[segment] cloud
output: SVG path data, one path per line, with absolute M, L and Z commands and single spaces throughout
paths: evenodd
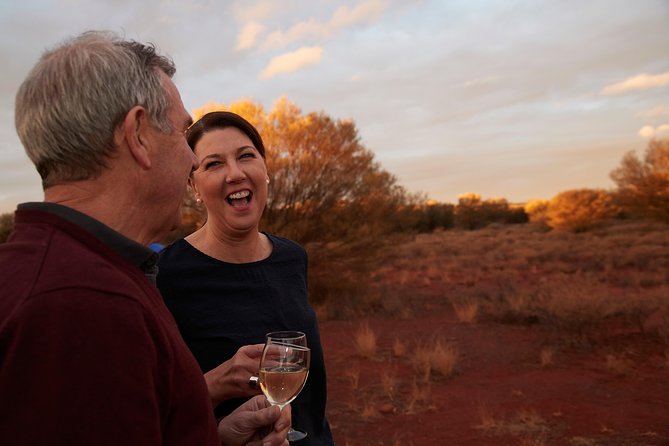
M 330 29 L 325 25 L 312 18 L 308 20 L 298 23 L 289 28 L 286 32 L 282 31 L 274 31 L 270 33 L 262 44 L 260 49 L 265 50 L 284 47 L 294 42 L 310 37 L 327 37 L 330 33 Z
M 239 33 L 237 37 L 237 41 L 236 50 L 242 50 L 250 48 L 255 44 L 257 37 L 266 29 L 263 25 L 255 21 L 251 21 L 246 24 Z
M 325 38 L 331 35 L 339 29 L 359 23 L 375 19 L 381 15 L 384 10 L 388 7 L 388 0 L 365 0 L 354 7 L 350 9 L 346 6 L 339 7 L 326 23 L 312 18 L 296 23 L 285 31 L 279 30 L 271 32 L 260 46 L 260 50 L 267 50 L 284 47 L 301 40 L 311 38 Z
M 657 106 L 649 110 L 647 110 L 638 114 L 638 116 L 645 117 L 669 116 L 669 108 L 664 106 Z
M 369 18 L 375 18 L 381 15 L 388 5 L 388 1 L 384 0 L 367 0 L 359 4 L 355 7 L 349 10 L 348 6 L 342 6 L 335 11 L 330 21 L 330 26 L 333 28 L 338 28 L 355 24 L 366 20 Z
M 271 59 L 268 65 L 262 73 L 260 79 L 267 79 L 277 74 L 294 72 L 306 66 L 317 64 L 321 63 L 323 51 L 322 47 L 304 47 L 295 51 L 282 54 Z
M 463 83 L 462 86 L 466 88 L 478 86 L 493 83 L 497 81 L 497 77 L 495 76 L 489 76 L 485 78 L 480 78 L 469 80 Z
M 641 128 L 638 133 L 641 137 L 649 139 L 661 135 L 659 134 L 669 133 L 669 124 L 663 124 L 656 127 L 652 127 L 654 126 L 647 125 Z
M 254 3 L 246 1 L 234 3 L 233 10 L 238 19 L 243 22 L 256 21 L 269 17 L 281 9 L 282 5 L 274 0 L 262 0 Z
M 665 86 L 669 85 L 669 70 L 667 72 L 655 75 L 649 75 L 645 73 L 628 78 L 621 82 L 610 85 L 602 89 L 601 94 L 604 95 L 612 95 L 624 93 L 632 91 L 641 91 L 653 88 Z

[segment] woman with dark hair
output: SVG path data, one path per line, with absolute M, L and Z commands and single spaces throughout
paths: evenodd
M 192 174 L 189 182 L 197 201 L 205 206 L 208 218 L 202 227 L 185 238 L 175 242 L 162 251 L 159 266 L 158 285 L 178 325 L 182 335 L 199 363 L 205 376 L 217 417 L 226 415 L 250 396 L 260 393 L 256 383 L 265 334 L 272 331 L 293 330 L 304 332 L 312 352 L 310 372 L 305 387 L 291 404 L 293 428 L 309 433 L 300 445 L 334 445 L 325 413 L 327 391 L 323 353 L 315 314 L 307 299 L 307 253 L 299 244 L 279 236 L 259 231 L 259 223 L 267 201 L 269 180 L 265 159 L 265 147 L 257 130 L 241 116 L 230 112 L 218 111 L 206 114 L 187 130 L 187 141 L 201 164 Z

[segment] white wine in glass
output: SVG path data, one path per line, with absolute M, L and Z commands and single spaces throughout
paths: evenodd
M 272 405 L 277 405 L 281 409 L 295 399 L 305 385 L 308 375 L 310 363 L 310 350 L 307 346 L 306 337 L 303 332 L 289 331 L 267 333 L 260 365 L 259 378 L 259 383 L 264 394 Z M 288 441 L 296 441 L 304 438 L 308 434 L 291 429 L 288 433 Z

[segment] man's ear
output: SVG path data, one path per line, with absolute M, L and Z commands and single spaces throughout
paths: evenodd
M 139 164 L 142 169 L 147 170 L 151 168 L 151 160 L 149 154 L 149 149 L 147 146 L 149 135 L 151 128 L 148 115 L 145 109 L 140 106 L 135 106 L 127 113 L 121 125 L 121 133 L 127 144 L 129 150 L 135 161 Z

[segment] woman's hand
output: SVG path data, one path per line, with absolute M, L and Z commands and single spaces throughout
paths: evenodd
M 258 376 L 260 360 L 264 344 L 256 344 L 241 347 L 232 358 L 224 362 L 217 367 L 204 374 L 213 407 L 215 407 L 223 401 L 227 399 L 253 396 L 262 393 L 259 387 L 252 387 L 248 384 L 250 376 Z
M 271 406 L 264 396 L 256 396 L 240 406 L 229 415 L 223 418 L 218 425 L 219 438 L 222 446 L 236 446 L 240 445 L 253 446 L 290 446 L 286 438 L 291 424 L 291 409 L 290 405 L 285 406 L 281 411 L 278 406 Z

